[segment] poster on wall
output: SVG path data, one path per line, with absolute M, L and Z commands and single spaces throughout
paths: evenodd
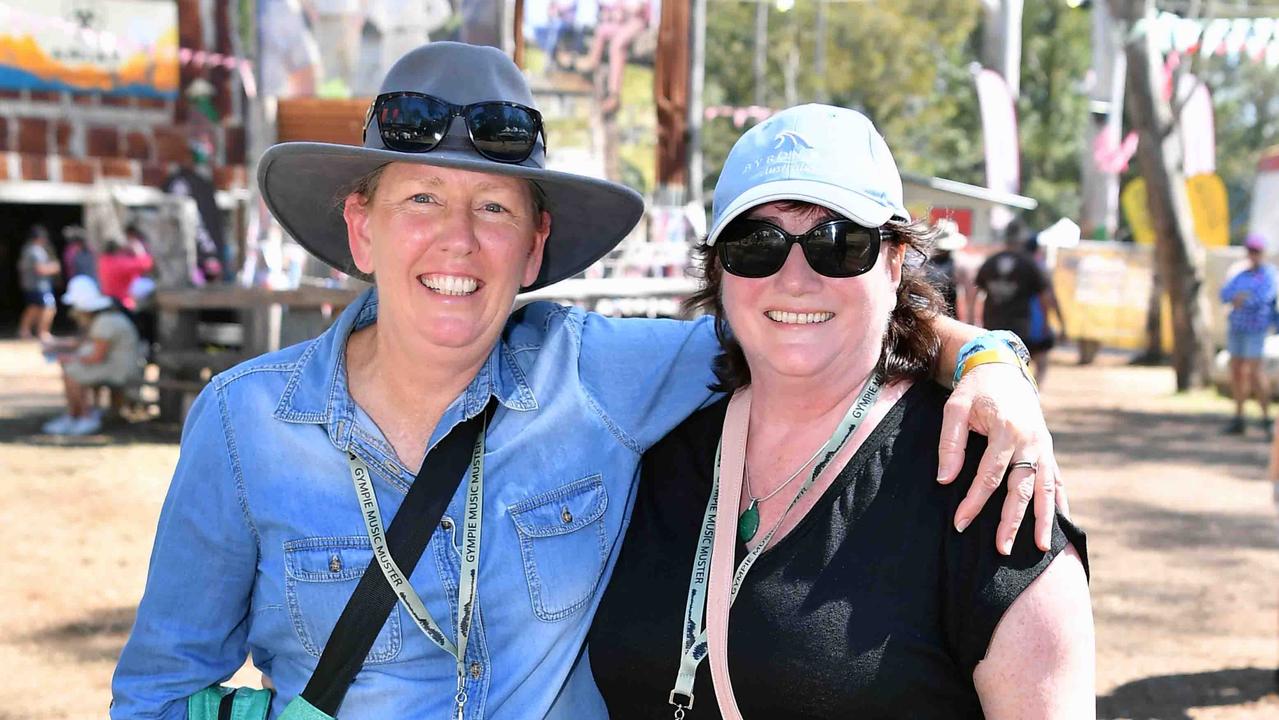
M 178 46 L 178 9 L 174 0 L 0 0 L 0 88 L 101 94 L 168 99 L 177 97 L 179 73 Z
M 387 68 L 407 51 L 431 41 L 455 40 L 501 47 L 505 36 L 506 7 L 503 0 L 258 0 L 258 33 L 263 94 L 278 98 L 363 98 L 375 95 Z

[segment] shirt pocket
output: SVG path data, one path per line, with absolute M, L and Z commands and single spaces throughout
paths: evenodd
M 284 547 L 288 612 L 295 631 L 305 650 L 314 657 L 319 657 L 341 614 L 373 557 L 370 542 L 366 536 L 310 537 L 286 542 Z M 400 609 L 397 603 L 379 632 L 366 660 L 366 664 L 386 663 L 396 659 L 401 647 Z
M 559 621 L 580 610 L 592 597 L 603 574 L 606 556 L 604 513 L 607 506 L 607 494 L 600 474 L 594 474 L 508 507 L 519 537 L 523 565 L 535 615 L 543 621 Z

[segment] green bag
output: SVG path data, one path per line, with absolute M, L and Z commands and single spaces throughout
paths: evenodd
M 213 686 L 188 697 L 188 720 L 264 720 L 268 717 L 273 691 L 241 687 L 235 689 L 219 686 Z M 301 696 L 292 699 L 279 720 L 336 720 L 330 716 L 315 708 Z

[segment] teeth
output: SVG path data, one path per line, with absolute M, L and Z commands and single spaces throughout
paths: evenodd
M 773 321 L 785 324 L 809 324 L 822 323 L 831 319 L 835 314 L 830 312 L 800 313 L 772 310 L 765 314 Z
M 471 294 L 477 289 L 478 283 L 475 278 L 460 276 L 437 274 L 433 274 L 419 277 L 422 285 L 432 290 L 445 295 L 462 296 Z

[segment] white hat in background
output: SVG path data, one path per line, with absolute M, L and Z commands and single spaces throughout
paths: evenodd
M 63 303 L 79 311 L 89 313 L 100 311 L 110 307 L 113 303 L 112 299 L 101 292 L 96 282 L 90 277 L 82 275 L 71 278 L 68 284 L 66 293 L 62 296 Z
M 969 239 L 959 231 L 957 223 L 949 218 L 941 218 L 935 223 L 938 233 L 934 247 L 940 251 L 956 251 L 965 247 Z

